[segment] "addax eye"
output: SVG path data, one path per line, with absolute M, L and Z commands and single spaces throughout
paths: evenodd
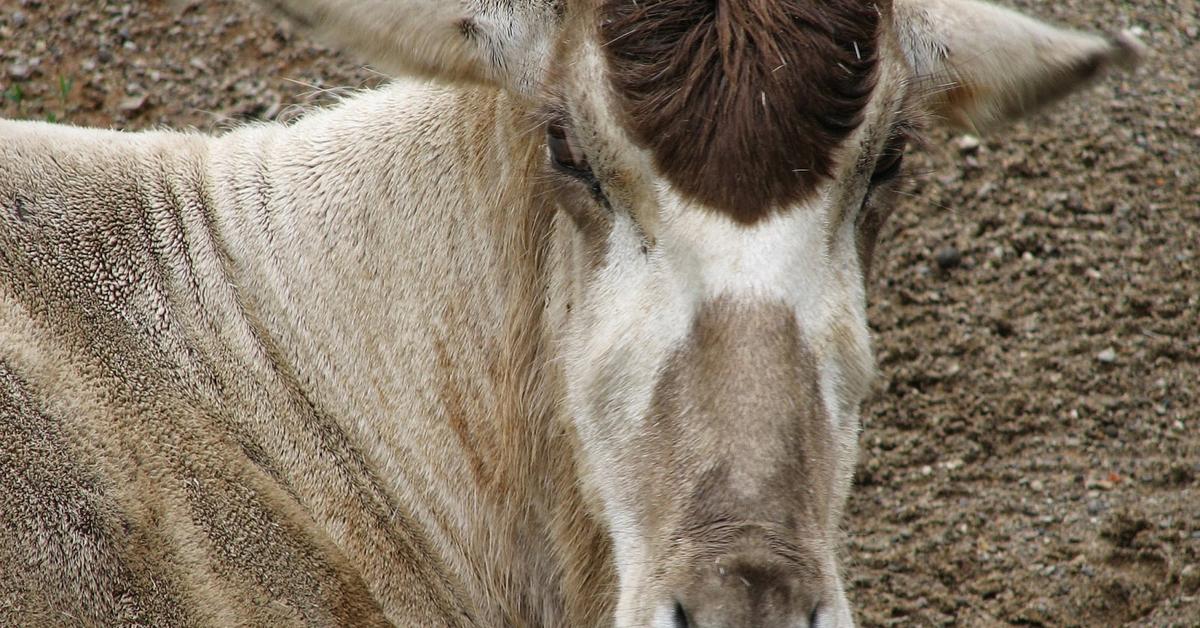
M 549 123 L 547 129 L 547 142 L 549 153 L 555 167 L 571 175 L 590 179 L 592 175 L 590 166 L 585 155 L 580 149 L 578 143 L 571 130 L 564 121 L 559 120 Z
M 871 176 L 870 182 L 872 186 L 883 184 L 896 178 L 901 171 L 904 155 L 908 142 L 908 136 L 904 134 L 898 134 L 890 139 L 877 159 L 875 169 Z

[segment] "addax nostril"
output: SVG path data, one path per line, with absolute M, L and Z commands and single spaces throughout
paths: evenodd
M 686 611 L 680 602 L 676 601 L 674 608 L 674 628 L 692 628 L 691 622 L 690 622 Z
M 819 615 L 821 608 L 819 604 L 813 607 L 813 609 L 810 614 L 808 624 L 809 628 L 817 628 L 819 624 Z

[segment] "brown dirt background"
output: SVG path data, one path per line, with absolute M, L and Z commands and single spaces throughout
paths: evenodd
M 973 150 L 950 133 L 933 130 L 930 146 L 912 156 L 912 191 L 887 228 L 869 295 L 882 381 L 866 413 L 858 478 L 845 521 L 849 595 L 863 625 L 1200 626 L 1200 23 L 1197 0 L 1006 0 L 1006 4 L 1088 31 L 1138 28 L 1155 54 L 1137 74 L 1112 77 L 1044 114 L 994 133 Z M 217 131 L 258 119 L 287 119 L 346 90 L 378 85 L 384 77 L 235 1 L 172 3 L 162 0 L 0 0 L 0 116 L 132 129 L 172 126 Z

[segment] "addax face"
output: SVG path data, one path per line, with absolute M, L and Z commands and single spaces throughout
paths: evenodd
M 851 623 L 836 560 L 838 525 L 854 464 L 861 401 L 871 385 L 874 367 L 865 317 L 863 278 L 876 235 L 891 202 L 911 121 L 906 115 L 905 65 L 884 34 L 884 19 L 871 3 L 680 2 L 603 4 L 593 25 L 565 40 L 554 77 L 558 93 L 547 108 L 547 172 L 559 205 L 556 249 L 565 269 L 553 291 L 563 297 L 561 338 L 571 411 L 582 443 L 585 480 L 613 537 L 620 585 L 618 623 L 623 626 L 827 626 Z

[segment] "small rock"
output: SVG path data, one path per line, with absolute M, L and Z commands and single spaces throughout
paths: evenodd
M 935 255 L 935 260 L 941 270 L 949 270 L 959 267 L 962 261 L 962 255 L 954 246 L 947 246 L 937 251 Z
M 1200 567 L 1194 564 L 1183 567 L 1179 575 L 1181 587 L 1185 592 L 1192 593 L 1200 592 Z
M 981 144 L 979 138 L 969 134 L 967 134 L 958 138 L 955 143 L 956 147 L 960 154 L 969 155 L 978 152 Z
M 24 26 L 28 23 L 28 18 L 23 12 L 19 11 L 15 11 L 11 16 L 11 20 L 13 25 L 19 28 Z
M 1036 492 L 1041 492 L 1044 488 L 1044 483 L 1039 480 L 1033 480 L 1030 484 L 1031 489 Z
M 1110 347 L 1097 354 L 1096 359 L 1102 363 L 1107 364 L 1112 364 L 1116 362 L 1117 356 L 1115 349 Z
M 10 66 L 8 72 L 9 77 L 14 80 L 21 81 L 29 79 L 32 75 L 32 69 L 29 65 L 17 63 Z
M 1111 490 L 1121 481 L 1121 477 L 1117 474 L 1112 472 L 1106 474 L 1100 473 L 1090 475 L 1085 485 L 1085 488 L 1102 490 L 1106 491 Z
M 144 109 L 148 102 L 148 95 L 142 95 L 130 96 L 122 101 L 118 106 L 119 110 L 125 113 L 136 113 Z
M 936 180 L 944 186 L 949 186 L 960 179 L 962 175 L 957 169 L 949 170 L 941 174 L 937 175 Z

